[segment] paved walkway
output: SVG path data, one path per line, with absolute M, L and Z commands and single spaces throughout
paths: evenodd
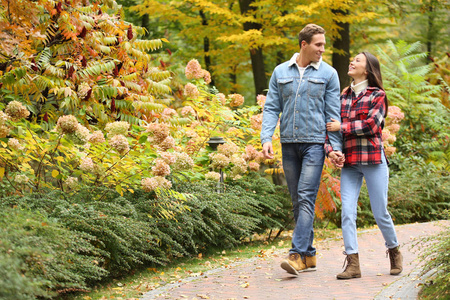
M 450 226 L 450 220 L 426 223 L 418 223 L 396 226 L 397 233 L 404 259 L 404 269 L 402 274 L 398 276 L 389 276 L 389 260 L 385 255 L 384 241 L 378 228 L 359 232 L 359 244 L 362 278 L 349 280 L 336 280 L 335 275 L 341 271 L 344 260 L 342 239 L 325 240 L 317 243 L 317 271 L 301 273 L 297 278 L 287 273 L 279 267 L 281 260 L 286 256 L 288 249 L 277 251 L 263 258 L 253 258 L 226 268 L 221 268 L 207 272 L 201 277 L 187 279 L 179 284 L 166 286 L 145 294 L 141 300 L 160 299 L 213 299 L 217 300 L 246 299 L 254 300 L 271 299 L 291 300 L 300 299 L 416 299 L 419 288 L 420 262 L 418 258 L 418 247 L 412 247 L 417 237 L 432 235 L 445 228 Z

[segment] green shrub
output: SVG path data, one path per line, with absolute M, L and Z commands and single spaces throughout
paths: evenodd
M 88 283 L 100 280 L 108 273 L 97 265 L 101 262 L 98 250 L 90 244 L 92 237 L 86 234 L 74 232 L 62 227 L 50 219 L 36 212 L 32 212 L 26 209 L 3 207 L 0 211 L 0 253 L 3 276 L 0 276 L 0 295 L 5 299 L 33 299 L 37 296 L 48 298 L 55 295 L 55 291 L 61 293 L 74 290 L 87 289 Z
M 421 260 L 426 261 L 421 274 L 423 275 L 431 271 L 432 274 L 428 277 L 424 286 L 420 293 L 420 299 L 450 299 L 450 229 L 448 226 L 438 234 L 433 236 L 422 239 L 419 244 L 424 247 L 424 251 L 420 255 Z M 446 219 L 450 219 L 450 213 L 447 209 L 443 214 Z

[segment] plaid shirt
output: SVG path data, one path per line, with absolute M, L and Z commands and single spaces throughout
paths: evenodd
M 381 89 L 374 87 L 368 87 L 356 97 L 353 91 L 349 88 L 342 93 L 341 98 L 341 132 L 343 135 L 343 151 L 345 155 L 345 165 L 369 165 L 382 163 L 381 155 L 384 155 L 382 139 L 382 130 L 384 126 L 384 116 L 386 108 L 385 103 L 385 92 Z M 333 150 L 328 143 L 325 147 L 327 153 Z

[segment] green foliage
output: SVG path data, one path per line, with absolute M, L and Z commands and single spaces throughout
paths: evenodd
M 408 44 L 402 40 L 394 44 L 391 40 L 387 45 L 388 49 L 385 53 L 379 48 L 380 59 L 383 64 L 383 74 L 385 81 L 386 91 L 391 104 L 399 106 L 405 114 L 404 120 L 402 121 L 397 141 L 394 145 L 397 147 L 397 152 L 405 158 L 412 156 L 420 156 L 428 163 L 434 163 L 437 167 L 450 171 L 450 145 L 448 141 L 450 134 L 450 110 L 443 104 L 441 91 L 444 87 L 443 81 L 431 84 L 429 78 L 438 76 L 430 71 L 434 70 L 434 65 L 423 65 L 421 58 L 426 57 L 426 53 L 416 53 L 420 48 L 420 43 Z M 398 164 L 396 168 L 402 168 Z
M 31 211 L 25 207 L 11 208 L 3 205 L 0 214 L 0 253 L 2 264 L 8 263 L 7 268 L 1 268 L 2 272 L 6 272 L 0 278 L 0 293 L 3 299 L 35 299 L 34 296 L 49 297 L 55 295 L 55 291 L 61 293 L 83 289 L 86 289 L 89 283 L 102 278 L 108 273 L 97 265 L 102 260 L 98 256 L 100 251 L 91 244 L 93 237 L 87 234 L 70 230 L 62 226 L 53 220 L 36 211 Z
M 212 247 L 231 248 L 241 243 L 254 234 L 283 229 L 292 224 L 284 209 L 290 206 L 290 197 L 285 187 L 276 187 L 253 172 L 247 181 L 237 181 L 232 184 L 224 184 L 224 193 L 217 193 L 217 183 L 199 183 L 175 181 L 173 190 L 157 190 L 150 193 L 139 190 L 121 195 L 106 188 L 81 189 L 77 194 L 69 194 L 58 191 L 19 197 L 13 196 L 0 198 L 0 257 L 4 257 L 9 266 L 6 275 L 0 279 L 0 290 L 12 295 L 16 291 L 8 284 L 13 283 L 22 289 L 25 299 L 35 296 L 50 297 L 56 292 L 61 293 L 88 289 L 97 282 L 107 277 L 117 277 L 143 264 L 153 266 L 163 265 L 174 257 L 188 256 L 207 251 Z
M 421 260 L 425 261 L 424 267 L 422 270 L 422 275 L 429 273 L 425 283 L 422 288 L 419 295 L 419 299 L 448 299 L 450 296 L 450 285 L 448 284 L 450 280 L 450 227 L 446 227 L 441 232 L 436 235 L 421 239 L 417 244 L 413 245 L 423 250 L 420 255 Z M 442 211 L 442 216 L 447 220 L 449 220 L 450 214 L 449 210 Z

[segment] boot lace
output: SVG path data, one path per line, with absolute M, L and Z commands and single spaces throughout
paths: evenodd
M 350 257 L 344 250 L 343 253 L 345 256 L 346 254 L 342 268 L 344 268 L 345 266 L 344 272 L 346 271 L 350 263 L 351 258 Z

